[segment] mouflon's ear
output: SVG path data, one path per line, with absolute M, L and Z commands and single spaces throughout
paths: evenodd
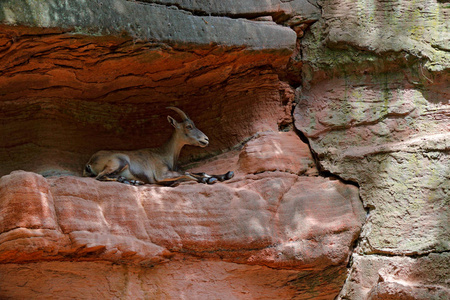
M 170 116 L 167 116 L 167 118 L 169 122 L 173 127 L 178 128 L 178 123 L 175 119 Z

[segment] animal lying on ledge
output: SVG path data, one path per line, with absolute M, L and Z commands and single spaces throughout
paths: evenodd
M 203 173 L 177 172 L 177 163 L 181 150 L 184 145 L 190 145 L 202 147 L 206 147 L 209 143 L 208 137 L 201 131 L 197 129 L 193 121 L 181 110 L 175 107 L 167 107 L 178 113 L 181 117 L 183 121 L 179 123 L 175 119 L 170 116 L 167 117 L 169 122 L 175 129 L 170 139 L 163 146 L 156 148 L 150 148 L 131 151 L 99 151 L 92 156 L 84 169 L 83 176 L 91 177 L 95 176 L 97 180 L 104 181 L 116 181 L 133 185 L 154 184 L 158 184 L 168 186 L 175 186 L 184 181 L 196 181 L 202 183 L 212 184 L 216 182 L 231 179 L 235 174 L 231 171 L 221 175 L 210 175 Z

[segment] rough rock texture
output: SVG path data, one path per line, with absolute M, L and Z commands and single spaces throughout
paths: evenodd
M 450 248 L 449 182 L 450 118 L 449 62 L 450 58 L 449 27 L 450 7 L 446 1 L 373 1 L 369 6 L 356 1 L 322 1 L 323 19 L 312 26 L 310 32 L 302 39 L 304 84 L 297 92 L 298 105 L 294 113 L 296 127 L 308 137 L 312 150 L 316 153 L 322 169 L 359 184 L 364 205 L 371 211 L 364 227 L 352 268 L 353 272 L 341 295 L 342 299 L 441 299 L 450 297 L 448 252 Z M 391 274 L 398 260 L 396 255 L 410 255 L 414 258 L 403 258 L 400 268 L 413 269 L 419 266 L 414 276 L 421 279 L 411 283 L 407 273 Z M 423 261 L 427 261 L 428 267 L 420 268 Z M 387 272 L 379 278 L 377 273 Z M 379 257 L 372 254 L 387 255 Z
M 449 178 L 450 120 L 449 116 L 450 8 L 447 0 L 408 1 L 296 0 L 239 1 L 167 0 L 127 1 L 123 0 L 63 1 L 1 0 L 0 5 L 0 174 L 0 288 L 0 299 L 44 298 L 202 299 L 333 299 L 339 294 L 338 299 L 450 299 L 449 266 Z M 212 142 L 207 149 L 186 148 L 181 159 L 187 169 L 212 173 L 235 170 L 237 175 L 232 181 L 215 185 L 184 184 L 176 188 L 148 186 L 136 187 L 61 174 L 78 175 L 92 153 L 100 149 L 132 149 L 157 146 L 170 136 L 171 129 L 166 120 L 167 106 L 177 106 L 186 111 Z M 370 213 L 360 232 L 365 215 L 364 206 Z M 295 127 L 299 132 L 294 134 L 292 112 L 294 106 Z
M 278 0 L 269 0 L 265 1 L 251 0 L 237 0 L 219 1 L 197 0 L 192 1 L 180 0 L 141 0 L 144 2 L 155 3 L 167 5 L 172 5 L 178 8 L 198 14 L 234 17 L 241 17 L 254 18 L 258 20 L 258 17 L 270 17 L 280 23 L 283 22 L 288 26 L 295 25 L 305 22 L 311 22 L 320 19 L 320 8 L 316 1 L 300 0 L 292 0 L 288 1 Z
M 450 277 L 448 275 L 448 267 L 450 263 L 450 257 L 449 253 L 440 254 L 432 253 L 425 256 L 416 258 L 402 257 L 390 257 L 375 255 L 353 255 L 353 263 L 349 277 L 340 297 L 344 299 L 396 299 L 400 300 L 413 299 L 448 299 L 448 286 Z
M 0 7 L 0 50 L 0 93 L 1 97 L 0 176 L 17 169 L 23 169 L 46 174 L 65 173 L 80 174 L 82 166 L 95 151 L 102 149 L 134 149 L 161 145 L 169 136 L 172 129 L 164 117 L 171 112 L 164 108 L 171 105 L 184 109 L 212 141 L 207 149 L 188 149 L 184 153 L 185 161 L 219 153 L 236 145 L 260 131 L 274 131 L 292 121 L 290 114 L 293 97 L 292 87 L 279 79 L 296 45 L 296 34 L 291 29 L 272 23 L 217 17 L 203 17 L 158 5 L 144 5 L 133 2 L 112 1 L 21 1 L 21 6 L 15 1 L 1 1 Z
M 261 173 L 267 171 L 277 171 L 286 172 L 299 175 L 318 175 L 318 171 L 308 145 L 303 142 L 299 139 L 298 135 L 293 132 L 261 132 L 252 137 L 240 150 L 231 151 L 208 160 L 186 166 L 193 172 L 205 172 L 209 174 L 222 174 L 230 170 L 234 170 L 236 174 L 243 175 Z
M 284 172 L 266 173 L 237 178 L 230 183 L 213 185 L 185 184 L 175 188 L 150 186 L 136 187 L 115 183 L 99 182 L 91 178 L 67 177 L 44 178 L 34 173 L 17 171 L 0 179 L 0 263 L 32 263 L 42 261 L 104 261 L 132 265 L 145 274 L 161 273 L 180 268 L 180 260 L 187 260 L 197 268 L 214 269 L 225 268 L 220 272 L 209 270 L 216 276 L 231 276 L 237 270 L 246 274 L 249 287 L 241 291 L 251 293 L 263 282 L 253 282 L 261 271 L 267 274 L 267 282 L 275 291 L 277 285 L 282 285 L 286 293 L 298 294 L 299 299 L 310 297 L 311 293 L 332 299 L 339 290 L 345 278 L 347 261 L 365 217 L 357 188 L 339 181 L 314 177 L 302 177 Z M 0 270 L 2 278 L 0 297 L 14 297 L 22 293 L 20 276 L 8 276 L 16 264 Z M 53 268 L 63 268 L 64 264 L 39 263 L 38 268 L 44 274 Z M 73 273 L 79 276 L 76 264 L 74 272 L 66 270 L 57 276 L 59 281 Z M 240 277 L 217 284 L 224 290 Z M 38 271 L 27 267 L 19 273 L 23 276 Z M 209 263 L 193 260 L 193 256 L 214 261 Z M 92 268 L 98 264 L 107 270 L 111 265 L 98 263 L 87 265 Z M 310 280 L 318 283 L 306 290 L 298 287 L 309 285 Z M 194 289 L 185 296 L 194 297 L 199 289 Z M 195 284 L 181 277 L 182 285 Z M 99 284 L 106 279 L 100 272 Z M 118 277 L 127 276 L 121 268 Z M 158 289 L 165 290 L 170 288 L 159 284 Z M 275 269 L 285 269 L 291 271 L 282 271 L 277 275 Z M 145 270 L 153 266 L 155 271 Z M 168 293 L 178 292 L 172 289 Z M 142 293 L 151 292 L 144 289 Z
M 247 143 L 240 154 L 238 164 L 240 165 L 238 170 L 244 173 L 260 173 L 266 171 L 281 171 L 288 172 L 300 175 L 307 173 L 317 175 L 317 170 L 308 145 L 301 141 L 294 132 L 284 132 L 276 133 L 270 132 L 260 134 L 257 138 Z
M 212 141 L 210 147 L 200 150 L 186 148 L 186 157 L 216 152 L 234 146 L 258 131 L 275 130 L 286 120 L 285 106 L 290 102 L 285 96 L 285 86 L 280 84 L 278 76 L 271 68 L 278 68 L 289 59 L 287 54 L 222 49 L 200 50 L 196 53 L 169 48 L 165 50 L 148 42 L 136 43 L 129 39 L 114 38 L 105 40 L 93 37 L 69 36 L 65 33 L 33 34 L 27 28 L 19 32 L 17 27 L 8 27 L 3 37 L 5 51 L 2 62 L 5 66 L 0 81 L 0 91 L 2 95 L 1 154 L 0 174 L 4 175 L 18 168 L 46 173 L 65 170 L 75 174 L 81 172 L 81 167 L 95 151 L 102 149 L 132 149 L 157 146 L 161 144 L 170 136 L 172 129 L 164 116 L 172 113 L 164 108 L 169 105 L 175 105 L 185 110 Z M 234 114 L 237 108 L 241 111 L 239 115 Z
M 286 66 L 299 71 L 301 63 L 290 58 L 298 49 L 297 37 L 320 15 L 320 8 L 308 1 L 273 1 L 262 7 L 243 1 L 200 1 L 145 4 L 141 2 L 116 0 L 88 1 L 23 1 L 0 2 L 0 170 L 0 298 L 13 299 L 79 298 L 84 299 L 332 299 L 338 294 L 345 279 L 347 263 L 365 216 L 356 187 L 335 180 L 298 175 L 318 175 L 308 146 L 293 132 L 277 132 L 292 128 L 293 87 L 288 82 L 299 82 L 299 74 L 287 73 Z M 186 148 L 181 161 L 187 163 L 207 157 L 195 166 L 211 173 L 236 170 L 234 181 L 213 185 L 184 184 L 176 188 L 126 186 L 118 183 L 101 183 L 92 179 L 71 176 L 49 177 L 64 174 L 79 175 L 90 155 L 100 149 L 131 149 L 158 146 L 168 138 L 172 129 L 166 121 L 167 106 L 177 106 L 187 112 L 199 128 L 209 136 L 211 145 L 204 149 Z
M 42 1 L 22 0 L 6 0 L 1 3 L 2 18 L 4 24 L 13 25 L 24 25 L 32 27 L 59 28 L 80 33 L 91 33 L 106 35 L 111 34 L 116 35 L 120 34 L 131 35 L 136 39 L 151 40 L 181 44 L 209 45 L 213 43 L 226 46 L 244 46 L 253 49 L 294 49 L 296 34 L 291 30 L 268 22 L 258 23 L 244 19 L 221 18 L 212 16 L 196 16 L 186 11 L 180 10 L 175 6 L 168 7 L 163 5 L 143 5 L 135 1 L 107 0 L 88 2 L 81 0 L 75 0 L 64 2 L 53 0 Z
M 6 296 L 12 299 L 29 299 L 29 295 L 34 295 L 33 299 L 46 299 L 50 293 L 53 299 L 255 299 L 283 299 L 296 297 L 296 290 L 295 285 L 289 282 L 295 282 L 298 272 L 289 270 L 274 270 L 266 267 L 241 265 L 232 263 L 191 259 L 182 259 L 153 268 L 142 268 L 134 266 L 120 265 L 104 262 L 41 262 L 34 264 L 22 265 L 10 264 L 1 266 L 0 277 L 9 279 L 0 281 L 0 290 L 4 291 L 2 299 Z M 71 285 L 71 289 L 62 289 L 69 281 Z M 31 282 L 29 278 L 36 278 Z

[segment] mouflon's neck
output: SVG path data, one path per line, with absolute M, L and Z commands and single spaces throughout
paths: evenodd
M 181 150 L 186 143 L 179 138 L 177 131 L 175 131 L 172 135 L 171 137 L 162 148 L 166 156 L 166 160 L 171 170 L 175 170 Z

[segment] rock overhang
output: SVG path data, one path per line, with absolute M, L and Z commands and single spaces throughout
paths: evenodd
M 296 43 L 296 33 L 289 28 L 270 22 L 260 22 L 222 17 L 197 16 L 185 11 L 163 5 L 108 0 L 87 2 L 83 1 L 60 2 L 56 1 L 21 1 L 21 6 L 13 1 L 3 1 L 0 10 L 3 66 L 0 88 L 4 136 L 0 139 L 1 156 L 5 158 L 1 174 L 6 174 L 15 169 L 25 169 L 47 175 L 61 173 L 80 174 L 83 165 L 92 153 L 101 149 L 114 149 L 123 150 L 159 146 L 169 137 L 171 130 L 165 120 L 167 106 L 178 106 L 189 114 L 199 128 L 207 134 L 212 142 L 207 149 L 186 148 L 184 162 L 219 153 L 236 145 L 259 131 L 277 130 L 281 119 L 285 119 L 286 109 L 281 103 L 280 92 L 284 87 L 280 85 L 279 74 L 288 61 Z M 236 109 L 241 109 L 240 115 L 235 114 Z M 270 116 L 271 121 L 260 122 Z
M 20 6 L 16 1 L 3 1 L 0 8 L 2 14 L 0 15 L 1 23 L 14 26 L 21 25 L 40 28 L 61 28 L 69 32 L 93 35 L 128 35 L 137 40 L 163 42 L 173 44 L 218 45 L 232 47 L 244 47 L 255 50 L 270 49 L 279 50 L 283 49 L 292 51 L 295 47 L 296 35 L 291 29 L 268 22 L 257 22 L 244 19 L 235 19 L 223 17 L 205 16 L 196 16 L 186 11 L 180 10 L 174 6 L 169 7 L 158 4 L 151 4 L 145 5 L 141 2 L 117 0 L 87 1 L 78 0 L 67 2 L 49 0 L 45 1 L 35 1 L 21 0 Z
M 298 20 L 311 22 L 320 15 L 320 9 L 311 7 L 312 1 L 272 1 L 260 12 L 244 12 L 220 11 L 220 7 L 198 14 L 185 9 L 177 0 L 174 7 L 120 0 L 58 2 L 58 1 L 4 1 L 0 4 L 2 61 L 6 67 L 0 78 L 0 89 L 4 135 L 0 138 L 1 176 L 17 168 L 43 173 L 47 178 L 28 172 L 15 172 L 1 178 L 0 202 L 2 211 L 0 245 L 2 262 L 14 268 L 14 263 L 36 262 L 45 268 L 48 261 L 55 261 L 57 268 L 69 261 L 75 264 L 111 262 L 115 264 L 137 265 L 139 272 L 148 272 L 152 266 L 177 268 L 180 260 L 198 266 L 197 256 L 211 265 L 219 264 L 223 273 L 237 266 L 252 276 L 270 270 L 289 275 L 285 278 L 267 280 L 293 286 L 294 294 L 336 295 L 344 281 L 347 262 L 365 217 L 357 187 L 326 178 L 301 176 L 318 174 L 308 147 L 293 133 L 277 133 L 278 129 L 292 121 L 293 88 L 280 79 L 293 52 L 298 45 L 295 31 L 271 22 L 256 22 L 239 17 L 258 17 L 261 13 L 273 16 L 296 16 L 296 21 L 286 26 L 296 26 Z M 212 142 L 206 150 L 208 155 L 216 154 L 254 137 L 232 161 L 239 172 L 233 181 L 212 186 L 185 184 L 174 189 L 154 186 L 134 187 L 71 176 L 50 177 L 62 173 L 79 174 L 84 163 L 94 151 L 101 149 L 134 149 L 158 145 L 171 134 L 165 119 L 168 105 L 175 105 L 186 111 Z M 206 155 L 187 147 L 187 161 Z M 206 168 L 213 170 L 231 165 L 227 162 L 215 162 Z M 297 14 L 301 6 L 309 9 Z M 171 1 L 153 1 L 165 5 Z M 242 7 L 253 1 L 241 1 Z

